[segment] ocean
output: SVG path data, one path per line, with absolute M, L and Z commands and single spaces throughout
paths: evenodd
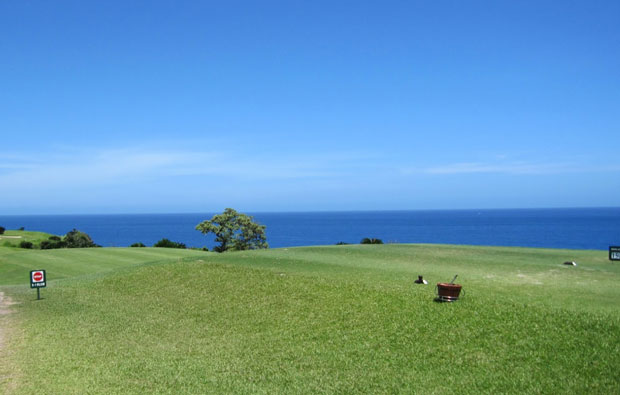
M 509 246 L 605 250 L 611 245 L 620 245 L 620 207 L 610 208 L 526 209 L 383 211 L 257 213 L 249 213 L 258 222 L 267 226 L 267 238 L 271 248 L 320 245 L 332 245 L 339 242 L 358 243 L 365 237 L 382 239 L 384 243 L 428 243 L 497 246 Z M 63 235 L 74 228 L 89 234 L 96 243 L 103 246 L 128 246 L 139 241 L 149 246 L 163 238 L 184 243 L 189 247 L 213 247 L 213 237 L 208 237 L 195 230 L 197 224 L 212 217 L 214 213 L 179 214 L 56 215 L 0 215 L 0 225 L 8 229 L 23 228 Z

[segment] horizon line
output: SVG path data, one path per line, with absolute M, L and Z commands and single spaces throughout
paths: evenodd
M 235 210 L 249 214 L 301 214 L 324 213 L 359 213 L 382 212 L 396 212 L 451 211 L 505 211 L 528 210 L 563 210 L 596 209 L 620 209 L 620 206 L 557 206 L 553 207 L 516 207 L 494 208 L 428 208 L 406 209 L 381 209 L 329 210 L 295 210 L 281 211 L 261 210 L 257 211 L 249 210 Z M 0 217 L 39 216 L 119 216 L 142 215 L 181 215 L 204 214 L 217 214 L 221 211 L 184 211 L 182 212 L 119 212 L 97 213 L 92 212 L 70 213 L 45 213 L 23 214 L 4 214 L 0 213 Z

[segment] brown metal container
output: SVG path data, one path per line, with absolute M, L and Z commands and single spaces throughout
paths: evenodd
M 448 302 L 450 302 L 458 300 L 462 287 L 460 284 L 442 283 L 437 283 L 437 290 L 438 300 Z

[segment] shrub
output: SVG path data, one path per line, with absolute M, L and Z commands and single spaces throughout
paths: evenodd
M 20 248 L 31 249 L 33 248 L 33 243 L 28 241 L 21 241 L 19 245 Z
M 342 241 L 341 241 L 335 244 L 338 245 L 347 245 L 350 244 Z
M 55 249 L 64 248 L 66 247 L 66 243 L 60 239 L 61 238 L 57 236 L 53 236 L 46 240 L 42 241 L 40 244 L 40 249 L 44 250 L 47 249 Z
M 165 238 L 163 238 L 156 243 L 155 242 L 154 247 L 169 248 L 176 248 L 185 249 L 186 245 L 182 243 L 170 241 L 169 239 Z
M 145 247 L 147 246 L 140 242 L 136 242 L 138 243 L 134 243 L 129 246 L 132 247 Z
M 371 238 L 365 238 L 361 240 L 360 244 L 383 244 L 383 242 L 381 239 Z
M 1 226 L 0 227 L 0 235 L 3 234 L 4 234 L 5 230 L 5 228 Z
M 40 243 L 40 249 L 45 250 L 54 248 L 49 240 L 45 240 Z

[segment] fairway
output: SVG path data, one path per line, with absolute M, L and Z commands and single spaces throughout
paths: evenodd
M 187 258 L 205 256 L 203 251 L 156 248 L 102 248 L 31 250 L 8 248 L 0 248 L 0 286 L 23 284 L 30 270 L 47 268 L 49 281 L 121 269 L 137 265 L 170 261 L 175 261 Z
M 609 262 L 606 251 L 588 251 L 433 245 L 352 245 L 293 248 L 217 254 L 197 251 L 144 248 L 108 248 L 42 251 L 25 251 L 0 247 L 0 289 L 15 302 L 11 314 L 0 315 L 6 352 L 0 358 L 0 392 L 25 393 L 288 393 L 619 393 L 620 313 L 620 265 Z M 449 304 L 434 302 L 436 282 L 449 282 L 457 273 L 465 293 L 461 300 Z M 46 269 L 50 282 L 40 302 L 26 282 L 30 269 Z M 430 285 L 414 285 L 417 275 L 423 275 Z M 562 265 L 566 260 L 577 261 L 577 267 Z

